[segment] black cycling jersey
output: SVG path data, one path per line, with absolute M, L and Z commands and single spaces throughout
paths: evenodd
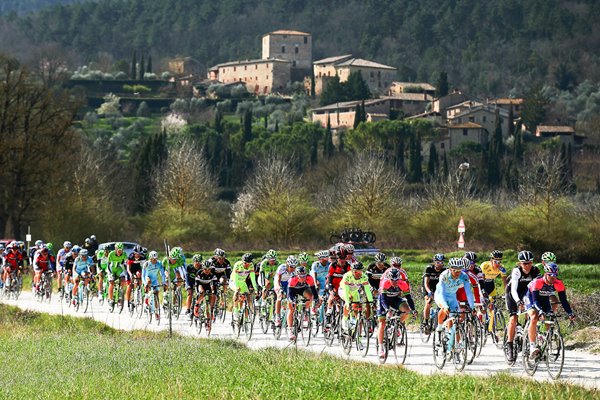
M 429 287 L 432 293 L 434 293 L 438 284 L 441 273 L 445 271 L 446 268 L 442 268 L 438 271 L 433 264 L 427 266 L 423 276 L 423 291 L 426 295 L 425 278 L 429 278 Z
M 527 287 L 531 281 L 540 276 L 540 270 L 536 266 L 532 266 L 529 274 L 525 274 L 521 267 L 517 265 L 512 271 L 509 281 L 506 288 L 506 297 L 510 296 L 517 302 L 522 300 L 527 293 Z M 516 294 L 519 294 L 517 299 L 514 298 L 514 294 L 513 288 L 516 282 L 517 285 L 516 290 Z
M 198 270 L 195 276 L 195 281 L 199 284 L 204 286 L 207 285 L 212 285 L 216 282 L 218 278 L 214 268 L 212 268 L 207 272 L 206 273 L 204 269 Z
M 212 257 L 211 259 L 214 270 L 217 276 L 220 277 L 224 275 L 228 278 L 230 277 L 231 273 L 231 264 L 229 260 L 228 259 L 224 259 L 223 263 L 219 264 L 216 257 Z
M 391 266 L 387 263 L 383 263 L 383 269 L 380 269 L 377 265 L 377 263 L 371 263 L 367 268 L 366 273 L 370 284 L 374 289 L 378 290 L 381 279 L 384 273 Z

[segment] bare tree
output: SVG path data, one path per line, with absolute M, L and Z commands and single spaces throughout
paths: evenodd
M 475 199 L 477 194 L 475 190 L 476 184 L 476 177 L 469 166 L 464 163 L 457 167 L 451 168 L 450 173 L 446 176 L 440 175 L 426 186 L 424 193 L 425 199 L 420 203 L 432 209 L 439 210 L 446 213 L 451 216 L 456 216 L 460 208 L 470 201 Z
M 173 207 L 179 210 L 180 217 L 184 218 L 187 213 L 200 210 L 208 210 L 215 197 L 217 183 L 215 178 L 210 171 L 208 163 L 202 155 L 202 151 L 190 139 L 184 139 L 169 151 L 169 156 L 165 166 L 157 171 L 154 180 L 156 191 L 156 196 L 159 206 Z

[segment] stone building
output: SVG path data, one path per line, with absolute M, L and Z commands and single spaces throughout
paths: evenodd
M 337 74 L 341 82 L 347 81 L 350 74 L 356 71 L 360 72 L 363 78 L 369 87 L 370 91 L 375 95 L 387 93 L 391 84 L 396 76 L 397 69 L 393 67 L 362 59 L 355 58 L 350 55 L 343 55 L 320 60 L 313 62 L 313 69 L 315 84 L 315 93 L 317 96 L 321 94 L 327 83 L 327 81 Z
M 259 59 L 255 60 L 235 61 L 216 65 L 209 70 L 208 79 L 218 81 L 225 84 L 229 84 L 235 82 L 239 82 L 245 84 L 249 92 L 257 94 L 267 94 L 284 90 L 291 82 L 291 63 L 289 60 L 271 59 Z
M 434 86 L 428 83 L 410 82 L 398 82 L 394 81 L 391 85 L 387 93 L 391 97 L 407 93 L 423 93 L 434 98 L 436 90 Z
M 353 127 L 357 107 L 362 104 L 362 100 L 354 101 L 336 103 L 321 107 L 312 110 L 312 122 L 318 122 L 322 127 L 326 127 L 328 119 L 332 129 L 349 128 Z M 374 121 L 389 118 L 390 108 L 390 104 L 389 100 L 383 99 L 372 99 L 364 101 L 366 115 L 367 121 Z
M 290 30 L 278 30 L 264 35 L 262 39 L 262 59 L 272 59 L 287 60 L 291 62 L 291 75 L 292 81 L 300 81 L 306 76 L 310 76 L 312 65 L 312 35 L 308 33 Z
M 202 70 L 202 64 L 197 60 L 191 57 L 178 57 L 169 61 L 169 72 L 170 72 L 177 76 L 190 75 L 200 75 L 204 73 Z

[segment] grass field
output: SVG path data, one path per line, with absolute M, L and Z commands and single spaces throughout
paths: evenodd
M 323 355 L 269 349 L 253 351 L 233 341 L 204 340 L 176 337 L 170 340 L 163 334 L 144 332 L 119 332 L 95 321 L 19 311 L 15 308 L 0 304 L 0 353 L 4 358 L 3 370 L 11 373 L 2 375 L 0 398 L 12 399 L 21 398 L 100 399 L 113 398 L 229 398 L 314 399 L 333 398 L 346 399 L 471 398 L 504 399 L 598 399 L 598 392 L 564 384 L 539 383 L 501 375 L 485 378 L 466 376 L 451 377 L 442 375 L 423 376 L 400 367 L 383 367 L 376 365 L 349 362 Z

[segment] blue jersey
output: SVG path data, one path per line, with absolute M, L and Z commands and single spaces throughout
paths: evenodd
M 166 282 L 166 276 L 164 267 L 162 263 L 157 260 L 156 263 L 153 263 L 149 260 L 143 264 L 142 275 L 142 281 L 145 282 L 150 277 L 152 287 L 153 286 L 158 286 L 158 274 L 160 273 L 163 284 Z
M 444 307 L 448 307 L 450 303 L 456 303 L 456 293 L 460 288 L 464 288 L 469 305 L 472 309 L 474 306 L 474 298 L 469 278 L 465 272 L 461 271 L 460 275 L 455 280 L 451 274 L 451 270 L 445 270 L 440 276 L 436 289 L 435 296 L 436 302 L 440 302 Z
M 74 261 L 73 265 L 73 269 L 77 275 L 81 275 L 85 272 L 91 272 L 90 267 L 94 265 L 94 263 L 89 255 L 84 261 L 79 255 Z
M 315 278 L 318 282 L 320 291 L 321 293 L 325 291 L 326 281 L 329 270 L 330 263 L 329 261 L 324 265 L 321 264 L 320 261 L 314 261 L 311 267 L 311 273 L 313 273 Z

